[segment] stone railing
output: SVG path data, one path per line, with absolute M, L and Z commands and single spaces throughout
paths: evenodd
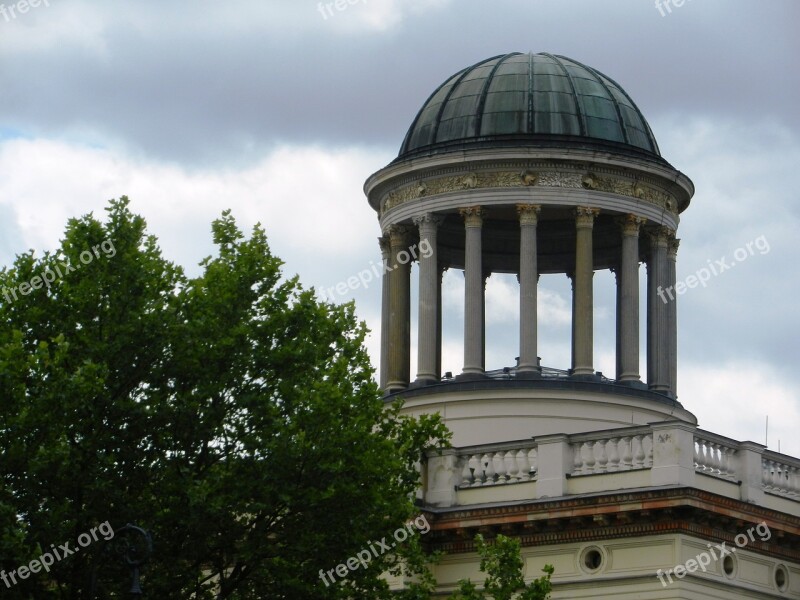
M 737 476 L 738 448 L 738 442 L 712 433 L 698 430 L 694 437 L 694 462 L 696 471 L 704 474 L 734 482 L 740 481 Z
M 769 451 L 762 445 L 752 442 L 741 442 L 703 430 L 683 421 L 665 421 L 639 426 L 568 435 L 564 434 L 541 436 L 528 440 L 455 448 L 429 453 L 422 472 L 424 501 L 431 506 L 450 506 L 487 500 L 486 492 L 471 492 L 476 488 L 528 484 L 511 495 L 531 498 L 560 497 L 572 494 L 660 486 L 682 486 L 703 489 L 757 504 L 784 506 L 787 500 L 800 503 L 800 459 Z
M 498 485 L 529 481 L 535 478 L 537 470 L 537 451 L 536 444 L 528 443 L 522 446 L 514 445 L 510 448 L 484 449 L 473 453 L 469 449 L 457 452 L 458 462 L 461 473 L 461 480 L 459 484 L 461 488 Z
M 570 440 L 575 440 L 571 445 L 574 458 L 571 475 L 575 476 L 650 468 L 653 463 L 653 441 L 652 434 L 646 430 L 637 429 L 633 432 L 624 430 L 622 434 L 615 433 L 599 436 L 595 434 L 576 436 L 570 436 Z
M 766 492 L 796 500 L 800 500 L 800 460 L 795 459 L 767 451 L 762 456 L 762 481 L 763 487 Z

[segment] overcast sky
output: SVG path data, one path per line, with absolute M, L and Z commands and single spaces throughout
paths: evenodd
M 796 178 L 800 164 L 800 80 L 798 76 L 800 1 L 688 0 L 681 7 L 657 8 L 652 0 L 351 0 L 326 8 L 315 0 L 195 0 L 191 2 L 44 0 L 23 13 L 7 0 L 0 26 L 0 264 L 9 265 L 18 251 L 55 248 L 68 218 L 93 211 L 100 217 L 108 199 L 127 194 L 159 239 L 166 256 L 197 275 L 197 263 L 212 251 L 209 222 L 228 207 L 246 230 L 261 221 L 274 251 L 305 284 L 328 288 L 379 261 L 377 218 L 361 191 L 364 180 L 395 157 L 407 128 L 430 92 L 453 73 L 489 56 L 516 51 L 560 53 L 594 67 L 622 84 L 648 119 L 665 158 L 695 181 L 696 196 L 680 222 L 679 281 L 722 258 L 736 266 L 679 297 L 679 400 L 699 418 L 701 427 L 730 437 L 764 442 L 766 414 L 770 417 L 769 446 L 800 457 L 800 379 L 798 375 L 800 210 Z M 492 276 L 488 288 L 488 369 L 511 365 L 517 353 L 518 298 L 515 278 Z M 569 367 L 570 298 L 566 277 L 544 276 L 541 281 L 541 353 L 545 366 Z M 596 274 L 595 367 L 614 376 L 614 299 L 611 273 Z M 445 370 L 459 372 L 462 365 L 463 275 L 449 272 L 445 281 Z M 359 316 L 377 331 L 381 292 L 377 283 L 336 300 L 355 298 Z M 377 366 L 378 344 L 375 337 L 368 342 Z M 737 250 L 759 240 L 743 260 Z

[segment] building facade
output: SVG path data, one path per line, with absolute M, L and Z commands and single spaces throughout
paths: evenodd
M 473 540 L 475 533 L 512 535 L 521 538 L 527 578 L 537 578 L 546 562 L 555 565 L 553 598 L 800 598 L 800 460 L 700 429 L 695 416 L 678 402 L 676 268 L 680 214 L 688 208 L 694 192 L 692 181 L 661 157 L 656 140 L 642 113 L 620 85 L 591 67 L 560 55 L 511 53 L 486 59 L 451 76 L 429 96 L 412 123 L 396 160 L 367 179 L 364 190 L 381 223 L 381 254 L 392 267 L 383 280 L 380 383 L 388 401 L 403 398 L 407 414 L 439 412 L 453 433 L 453 448 L 429 456 L 422 466 L 420 500 L 433 525 L 426 542 L 448 553 L 434 571 L 444 594 L 464 577 L 480 580 Z M 572 365 L 542 366 L 537 355 L 538 280 L 541 273 L 564 273 L 572 282 Z M 493 272 L 518 275 L 520 316 L 517 364 L 493 371 L 486 370 L 485 282 Z M 594 370 L 593 273 L 607 268 L 616 276 L 616 372 L 613 379 Z M 448 269 L 464 270 L 465 284 L 462 372 L 442 374 L 442 273 Z M 417 307 L 411 307 L 409 248 L 416 244 L 430 249 L 418 257 L 419 293 Z M 410 374 L 412 308 L 417 315 L 417 373 Z M 645 264 L 646 297 L 640 298 L 641 264 Z M 646 320 L 646 335 L 640 340 L 640 320 Z M 646 364 L 640 365 L 640 347 L 646 348 Z

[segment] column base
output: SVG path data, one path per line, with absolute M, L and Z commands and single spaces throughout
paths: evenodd
M 455 381 L 472 381 L 483 380 L 487 379 L 485 372 L 464 372 L 454 377 Z
M 417 377 L 416 381 L 411 382 L 408 389 L 412 389 L 424 387 L 440 383 L 440 380 L 434 377 Z
M 541 367 L 531 367 L 524 369 L 518 368 L 515 373 L 515 379 L 532 380 L 541 379 Z
M 571 369 L 571 375 L 576 376 L 584 376 L 586 375 L 595 376 L 595 372 L 594 368 L 590 366 L 586 367 L 585 365 L 581 367 L 575 367 Z
M 387 383 L 384 389 L 384 393 L 389 394 L 404 390 L 408 388 L 408 383 L 399 381 L 391 381 Z
M 580 381 L 597 382 L 601 382 L 602 380 L 601 376 L 596 375 L 594 371 L 587 372 L 583 371 L 579 372 L 573 371 L 570 376 L 570 379 Z
M 666 395 L 670 395 L 670 390 L 668 385 L 662 384 L 655 384 L 651 385 L 648 385 L 648 390 Z
M 649 390 L 647 384 L 638 379 L 630 379 L 626 380 L 617 380 L 615 384 L 641 390 Z

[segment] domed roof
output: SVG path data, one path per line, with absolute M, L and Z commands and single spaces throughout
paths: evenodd
M 462 70 L 449 78 L 435 90 L 419 111 L 403 142 L 398 159 L 421 153 L 434 153 L 476 144 L 493 146 L 511 143 L 556 144 L 572 145 L 576 143 L 609 146 L 661 156 L 656 141 L 643 115 L 622 87 L 599 71 L 567 57 L 542 53 L 511 53 L 490 58 Z

